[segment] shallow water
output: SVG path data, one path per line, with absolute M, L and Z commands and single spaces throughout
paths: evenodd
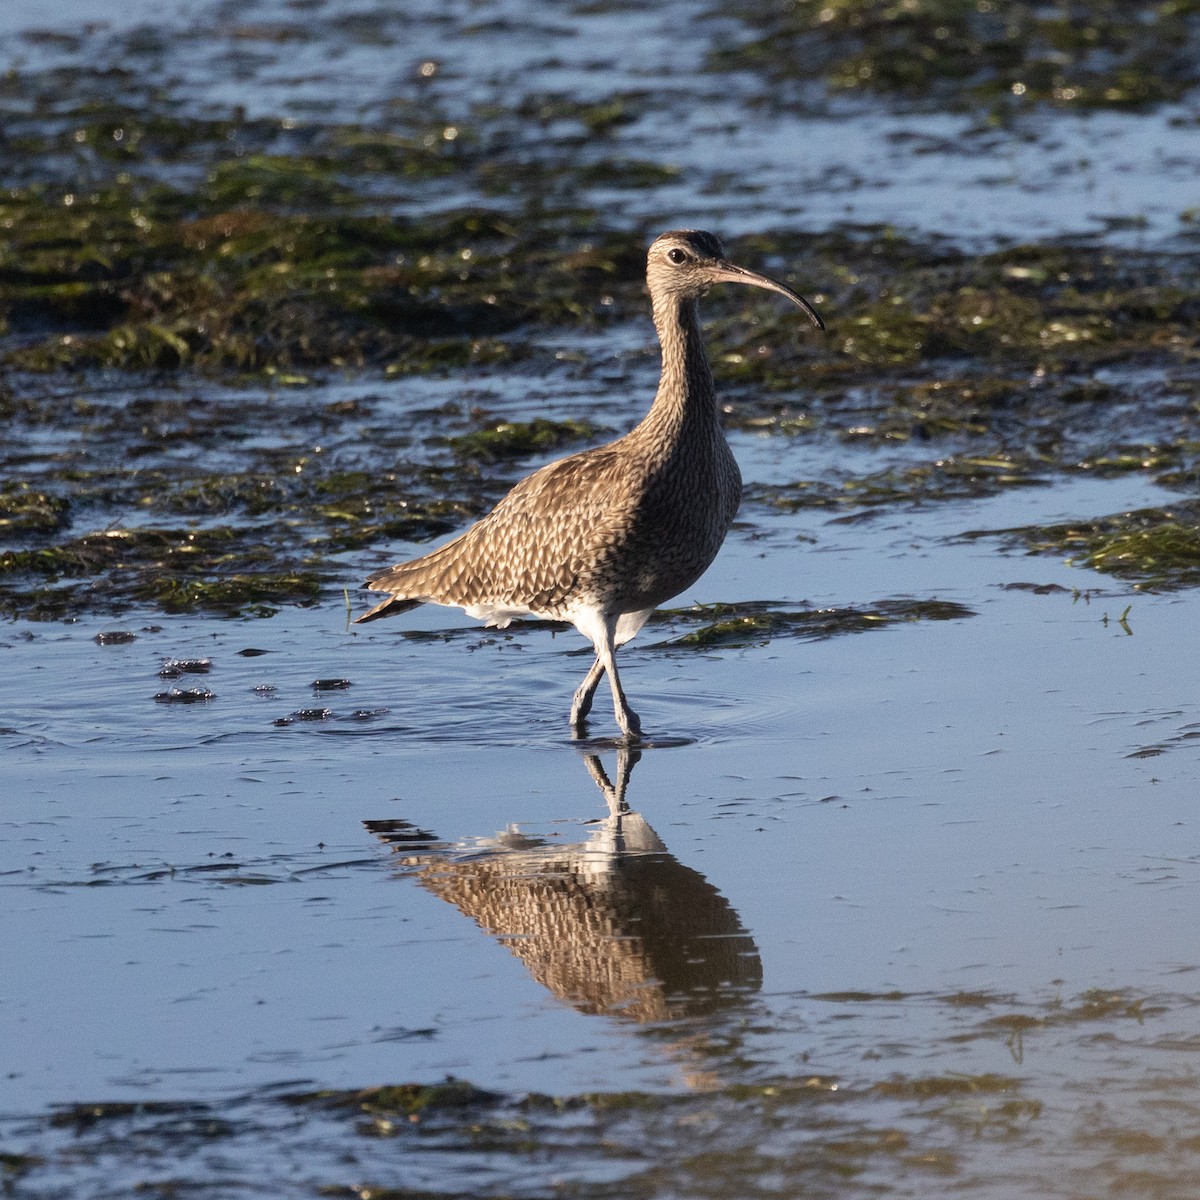
M 572 985 L 538 962 L 586 934 L 561 918 L 532 948 L 495 939 L 480 901 L 447 902 L 447 879 L 527 881 L 540 855 L 594 883 L 589 912 L 612 893 L 615 848 L 597 823 L 607 811 L 581 751 L 594 749 L 615 779 L 616 751 L 571 744 L 564 722 L 570 689 L 585 665 L 573 633 L 466 631 L 451 613 L 427 612 L 356 632 L 336 606 L 286 611 L 268 621 L 132 618 L 6 629 L 3 672 L 23 684 L 4 714 L 2 875 L 9 970 L 3 1008 L 8 1150 L 46 1150 L 12 1118 L 77 1100 L 227 1102 L 265 1088 L 347 1088 L 452 1075 L 507 1093 L 658 1092 L 751 1083 L 778 1073 L 828 1076 L 891 1127 L 889 1080 L 1004 1075 L 1041 1110 L 1015 1137 L 1024 1180 L 1079 1170 L 1099 1170 L 1112 1146 L 1090 1138 L 1102 1092 L 1106 1124 L 1162 1139 L 1177 1129 L 1196 1025 L 1192 809 L 1200 768 L 1189 646 L 1195 596 L 1031 594 L 1002 584 L 1091 586 L 1079 570 L 946 540 L 948 526 L 989 527 L 1146 500 L 1120 483 L 1082 483 L 850 527 L 804 522 L 817 544 L 794 549 L 735 536 L 695 597 L 857 598 L 912 594 L 960 600 L 979 615 L 809 643 L 787 638 L 720 653 L 629 647 L 624 675 L 651 735 L 626 797 L 662 843 L 638 843 L 660 874 L 622 903 L 636 924 L 655 888 L 723 896 L 734 921 L 698 938 L 741 937 L 762 978 L 695 980 L 674 1011 Z M 985 1145 L 950 1136 L 957 1171 L 980 1194 L 1010 1194 Z M 373 835 L 363 822 L 405 822 L 445 845 L 426 856 Z M 170 684 L 210 688 L 213 699 L 185 705 L 155 702 Z M 208 674 L 160 679 L 164 658 L 211 660 Z M 726 1036 L 737 1029 L 737 1055 L 697 1051 L 692 1040 Z M 917 1101 L 901 1124 L 928 1140 L 929 1105 Z M 134 632 L 127 644 L 96 644 L 97 632 Z M 645 996 L 648 959 L 627 987 Z M 516 832 L 550 849 L 514 848 Z
M 676 178 L 632 189 L 596 180 L 586 199 L 607 221 L 720 228 L 727 236 L 767 228 L 822 230 L 846 222 L 928 232 L 976 245 L 1101 233 L 1116 246 L 1155 243 L 1193 233 L 1200 108 L 1194 94 L 1177 104 L 1137 113 L 1031 110 L 1011 124 L 996 126 L 972 114 L 905 111 L 905 105 L 826 105 L 782 112 L 772 88 L 746 74 L 709 72 L 707 52 L 736 43 L 746 34 L 732 15 L 694 0 L 636 10 L 622 4 L 584 4 L 546 15 L 523 0 L 355 5 L 343 0 L 258 0 L 185 10 L 162 0 L 142 0 L 124 13 L 99 20 L 86 2 L 62 15 L 50 31 L 67 37 L 22 37 L 45 27 L 18 4 L 0 24 L 0 51 L 24 67 L 145 59 L 158 84 L 199 112 L 236 111 L 287 123 L 321 116 L 387 127 L 399 98 L 446 120 L 449 137 L 469 136 L 481 110 L 504 112 L 523 99 L 534 109 L 559 99 L 627 104 L 630 117 L 593 146 L 565 121 L 534 120 L 511 111 L 496 132 L 529 166 L 541 168 L 567 145 L 575 160 L 647 160 L 670 167 Z M 408 214 L 498 200 L 440 181 L 400 197 Z
M 853 413 L 809 432 L 732 432 L 749 498 L 716 565 L 622 653 L 622 678 L 649 734 L 640 756 L 622 755 L 603 700 L 586 740 L 571 739 L 565 714 L 590 658 L 574 630 L 485 630 L 438 608 L 355 629 L 338 594 L 376 565 L 420 550 L 399 540 L 331 555 L 320 602 L 259 619 L 170 614 L 151 607 L 0 626 L 0 916 L 6 968 L 0 992 L 0 1170 L 5 1194 L 27 1197 L 151 1194 L 654 1196 L 1190 1196 L 1200 1163 L 1194 802 L 1200 777 L 1195 591 L 1144 592 L 1082 567 L 1012 549 L 1004 531 L 1178 502 L 1145 468 L 1107 478 L 1052 468 L 989 496 L 791 510 L 770 503 L 770 488 L 859 477 L 957 452 L 956 443 L 852 438 Z M 1145 114 L 1037 115 L 1022 127 L 966 136 L 967 118 L 875 110 L 798 115 L 757 107 L 754 80 L 696 73 L 720 26 L 685 3 L 638 13 L 595 6 L 546 19 L 521 2 L 372 10 L 266 1 L 183 13 L 152 3 L 72 39 L 22 38 L 12 9 L 0 25 L 10 59 L 48 64 L 110 54 L 137 21 L 160 21 L 164 87 L 195 111 L 232 104 L 285 120 L 314 111 L 371 119 L 432 60 L 439 111 L 463 113 L 510 90 L 591 98 L 648 89 L 654 102 L 614 135 L 619 153 L 678 165 L 673 182 L 585 196 L 616 225 L 704 223 L 731 232 L 879 221 L 977 243 L 1099 231 L 1113 251 L 1186 235 L 1196 173 L 1195 101 Z M 347 374 L 294 390 L 247 381 L 109 379 L 86 421 L 12 426 L 13 478 L 37 481 L 50 463 L 94 472 L 79 529 L 167 520 L 102 466 L 120 461 L 131 434 L 114 416 L 135 400 L 201 395 L 211 407 L 176 434 L 144 434 L 139 463 L 175 483 L 196 469 L 238 477 L 321 446 L 330 468 L 379 470 L 382 457 L 437 467 L 474 405 L 509 420 L 582 417 L 615 432 L 635 421 L 652 393 L 656 368 L 648 324 L 533 331 L 538 363 L 397 379 Z M 1098 368 L 1117 399 L 1073 408 L 1061 425 L 1080 462 L 1122 432 L 1132 446 L 1185 439 L 1194 420 L 1181 357 L 1156 393 L 1155 363 Z M 814 635 L 803 624 L 699 648 L 684 641 L 702 619 L 685 605 L 739 604 L 913 615 Z M 480 199 L 433 182 L 395 199 L 405 215 Z M 450 1076 L 467 1089 L 412 1099 L 366 1089 L 437 1085 Z M 554 133 L 516 129 L 530 157 Z M 63 374 L 64 407 L 93 383 Z M 362 410 L 330 422 L 327 407 L 368 399 Z M 515 475 L 542 461 L 531 455 L 495 468 Z

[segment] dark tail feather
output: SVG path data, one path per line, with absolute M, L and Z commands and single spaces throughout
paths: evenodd
M 407 611 L 425 602 L 419 599 L 412 599 L 389 597 L 352 622 L 356 624 L 368 622 L 373 620 Z

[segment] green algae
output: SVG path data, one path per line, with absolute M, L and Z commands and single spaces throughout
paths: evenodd
M 456 1113 L 464 1109 L 496 1105 L 502 1098 L 500 1094 L 483 1090 L 463 1080 L 450 1079 L 438 1084 L 411 1083 L 379 1086 L 355 1090 L 324 1090 L 306 1093 L 292 1093 L 283 1098 L 293 1106 L 319 1105 L 325 1107 L 358 1110 L 366 1113 L 413 1118 L 436 1112 Z
M 1033 486 L 1047 482 L 1045 460 L 997 452 L 986 456 L 975 454 L 950 455 L 931 462 L 889 468 L 862 476 L 828 480 L 804 480 L 774 485 L 757 484 L 747 489 L 746 503 L 787 513 L 810 509 L 823 509 L 846 512 L 850 515 L 834 519 L 846 521 L 882 508 L 903 505 L 918 505 L 984 497 L 1008 487 Z M 851 435 L 858 438 L 875 438 L 877 431 L 858 428 Z
M 945 105 L 1005 116 L 1039 103 L 1074 109 L 1139 109 L 1179 99 L 1200 81 L 1193 5 L 1170 0 L 1133 6 L 1120 0 L 1076 0 L 1051 6 L 1025 2 L 1001 4 L 983 0 L 797 0 L 784 6 L 754 0 L 737 11 L 750 36 L 712 52 L 709 67 L 716 71 L 751 70 L 761 74 L 775 103 L 815 104 L 814 84 L 836 95 L 877 94 L 909 106 Z
M 419 227 L 358 217 L 277 216 L 244 210 L 143 230 L 126 207 L 105 256 L 74 259 L 87 204 L 65 210 L 65 238 L 25 263 L 43 289 L 53 273 L 86 275 L 70 284 L 124 295 L 106 333 L 81 326 L 78 308 L 23 317 L 19 272 L 8 289 L 11 361 L 55 366 L 47 385 L 13 375 L 3 400 L 16 425 L 10 453 L 20 457 L 23 432 L 55 427 L 87 447 L 45 458 L 37 470 L 0 464 L 0 528 L 25 540 L 3 552 L 5 612 L 62 613 L 72 603 L 104 607 L 131 602 L 133 586 L 114 587 L 94 553 L 101 540 L 74 546 L 68 534 L 96 512 L 140 511 L 159 529 L 178 528 L 181 517 L 220 526 L 251 518 L 279 561 L 242 563 L 192 551 L 199 578 L 242 575 L 244 605 L 308 602 L 330 555 L 396 540 L 419 541 L 458 529 L 502 494 L 510 462 L 591 441 L 603 431 L 586 421 L 479 421 L 448 409 L 421 417 L 424 445 L 450 449 L 456 464 L 431 472 L 409 426 L 391 428 L 374 417 L 372 401 L 287 403 L 289 427 L 302 411 L 294 448 L 237 452 L 280 427 L 273 389 L 227 405 L 185 382 L 220 365 L 262 366 L 276 389 L 302 370 L 373 360 L 386 378 L 430 369 L 488 371 L 538 353 L 472 329 L 471 304 L 494 323 L 497 307 L 478 301 L 488 271 L 527 252 L 505 221 L 475 211 L 445 214 Z M 846 229 L 821 235 L 757 234 L 734 249 L 738 257 L 806 286 L 810 276 L 830 279 L 830 301 L 851 332 L 829 339 L 801 338 L 776 305 L 747 312 L 714 295 L 712 337 L 715 365 L 735 428 L 795 438 L 834 436 L 848 443 L 930 445 L 924 461 L 747 489 L 748 507 L 835 509 L 851 517 L 886 507 L 976 497 L 1074 472 L 1113 475 L 1140 471 L 1186 492 L 1200 476 L 1200 446 L 1189 432 L 1200 398 L 1194 379 L 1196 295 L 1181 257 L 1107 251 L 1087 244 L 1026 245 L 981 256 L 875 229 Z M 608 296 L 610 316 L 643 316 L 640 243 L 615 233 L 577 241 L 550 266 L 545 245 L 529 251 L 560 299 L 530 319 L 554 324 L 594 320 L 578 296 Z M 293 256 L 302 253 L 333 263 L 314 273 L 328 284 L 359 276 L 391 290 L 387 304 L 356 306 L 351 327 L 326 307 L 345 293 L 296 290 L 268 302 L 272 279 L 304 275 Z M 414 299 L 404 320 L 392 285 L 407 264 L 452 275 L 466 308 L 453 309 L 441 288 L 436 319 Z M 182 270 L 137 274 L 140 254 L 120 239 L 161 236 L 173 255 L 216 255 L 185 287 Z M 137 593 L 156 603 L 223 609 L 217 595 L 156 582 L 159 561 L 147 551 L 138 561 L 147 574 Z M 169 372 L 181 382 L 156 394 L 121 396 L 119 379 L 133 367 Z M 348 470 L 311 452 L 352 427 L 367 459 Z M 96 346 L 105 346 L 103 384 L 60 391 L 64 372 L 96 363 Z M 868 356 L 845 343 L 896 314 L 899 322 Z M 133 293 L 142 286 L 161 309 L 154 319 L 130 320 Z M 220 281 L 227 269 L 233 279 L 266 278 L 246 291 L 241 310 Z M 46 590 L 33 579 L 85 579 L 88 563 L 97 565 L 94 585 Z M 195 466 L 161 460 L 163 445 L 199 456 Z M 897 331 L 916 330 L 915 348 L 896 359 Z M 1096 549 L 1104 570 L 1132 551 Z M 43 336 L 46 321 L 70 324 L 75 332 Z M 198 469 L 208 452 L 226 460 L 216 471 Z M 444 322 L 463 321 L 464 336 L 446 337 Z M 514 305 L 503 320 L 523 320 Z
M 237 572 L 212 579 L 179 578 L 173 575 L 142 583 L 132 593 L 133 601 L 153 603 L 167 612 L 187 612 L 201 610 L 231 615 L 271 616 L 280 604 L 313 604 L 320 598 L 322 576 L 314 571 L 275 571 L 254 573 Z
M 512 113 L 480 111 L 481 129 L 444 113 L 426 96 L 394 101 L 386 125 L 248 118 L 238 110 L 194 116 L 170 88 L 142 85 L 135 71 L 97 72 L 82 66 L 75 72 L 9 73 L 0 97 L 13 110 L 5 149 L 21 167 L 0 197 L 0 361 L 37 371 L 85 367 L 259 371 L 304 365 L 389 364 L 395 371 L 436 370 L 465 362 L 463 345 L 490 360 L 509 351 L 495 336 L 529 322 L 596 319 L 602 307 L 579 286 L 589 278 L 585 264 L 567 261 L 580 251 L 608 270 L 629 258 L 626 240 L 604 232 L 579 195 L 597 185 L 630 189 L 654 187 L 678 175 L 669 165 L 618 157 L 529 162 L 506 131 Z M 504 212 L 465 206 L 416 219 L 396 216 L 398 202 L 443 179 L 456 179 L 463 194 L 516 197 Z M 635 97 L 592 104 L 550 103 L 545 120 L 576 122 L 589 138 L 634 119 Z
M 555 421 L 544 418 L 536 418 L 526 422 L 503 421 L 472 432 L 448 438 L 447 443 L 459 458 L 478 460 L 489 463 L 523 458 L 545 453 L 576 443 L 595 441 L 602 430 L 590 421 L 578 419 Z
M 589 137 L 609 137 L 621 128 L 634 123 L 643 115 L 650 103 L 650 97 L 645 92 L 624 92 L 613 94 L 600 101 L 582 100 L 564 93 L 538 93 L 526 95 L 520 99 L 515 108 L 516 113 L 525 119 L 535 121 L 544 128 L 563 122 L 575 123 Z
M 312 366 L 385 364 L 394 374 L 503 361 L 515 351 L 504 337 L 525 326 L 587 323 L 643 314 L 640 238 L 580 225 L 574 213 L 542 212 L 525 225 L 472 208 L 415 221 L 335 210 L 315 198 L 304 212 L 264 197 L 231 207 L 160 185 L 144 195 L 129 184 L 73 197 L 68 208 L 42 185 L 11 189 L 0 202 L 0 278 L 9 336 L 0 353 L 12 366 L 45 370 L 98 366 L 127 369 L 278 370 Z M 795 339 L 794 322 L 774 308 L 753 308 L 753 320 L 716 321 L 718 374 L 776 390 L 955 359 L 1024 364 L 1047 371 L 1091 361 L 1116 362 L 1158 347 L 1170 356 L 1194 348 L 1197 287 L 1183 256 L 1113 255 L 1089 245 L 1018 248 L 976 256 L 868 230 L 808 237 L 759 235 L 745 243 L 750 258 L 785 258 L 802 279 L 825 280 L 837 321 L 828 340 Z
M 864 228 L 808 236 L 761 233 L 744 241 L 749 265 L 788 263 L 783 280 L 812 293 L 814 281 L 821 281 L 821 305 L 833 318 L 827 339 L 796 338 L 794 318 L 777 307 L 739 308 L 740 317 L 715 321 L 718 375 L 733 381 L 752 378 L 770 391 L 840 385 L 912 373 L 913 368 L 936 366 L 938 376 L 978 389 L 976 402 L 1000 403 L 1030 388 L 1030 373 L 1044 379 L 1091 367 L 1144 360 L 1149 352 L 1166 360 L 1191 362 L 1196 352 L 1195 314 L 1200 308 L 1200 296 L 1186 254 L 1121 252 L 1087 240 L 1020 246 L 979 254 L 944 246 L 937 239 L 913 240 L 886 229 Z
M 1023 1085 L 1019 1079 L 992 1073 L 973 1075 L 957 1075 L 921 1076 L 886 1080 L 874 1085 L 873 1089 L 879 1096 L 920 1100 L 994 1093 L 1009 1093 L 1017 1090 Z
M 271 615 L 279 604 L 307 604 L 317 601 L 323 576 L 313 569 L 284 570 L 278 553 L 261 545 L 252 531 L 218 527 L 203 529 L 112 529 L 83 535 L 53 546 L 0 552 L 0 610 L 11 616 L 43 619 L 77 612 L 80 605 L 93 606 L 102 595 L 105 608 L 116 610 L 135 604 L 153 604 L 168 612 L 207 611 L 227 615 Z M 63 585 L 65 580 L 84 580 L 79 586 Z
M 219 211 L 236 209 L 245 206 L 300 210 L 337 208 L 353 204 L 357 198 L 355 192 L 340 181 L 334 164 L 320 158 L 278 154 L 257 154 L 220 162 L 210 172 L 201 194 L 207 208 Z
M 43 73 L 14 70 L 0 84 L 0 99 L 11 111 L 5 153 L 19 166 L 0 195 L 0 409 L 13 432 L 0 460 L 0 607 L 6 614 L 47 615 L 141 603 L 218 612 L 267 611 L 281 603 L 308 603 L 347 569 L 337 555 L 447 534 L 488 509 L 521 459 L 580 446 L 607 432 L 589 422 L 438 414 L 403 432 L 372 416 L 370 402 L 328 411 L 276 397 L 354 370 L 371 380 L 543 369 L 552 358 L 538 340 L 590 327 L 636 321 L 650 341 L 643 284 L 645 229 L 590 207 L 590 188 L 658 186 L 677 177 L 673 166 L 624 157 L 615 143 L 584 153 L 646 114 L 654 96 L 630 92 L 591 102 L 548 93 L 515 98 L 516 113 L 546 133 L 547 153 L 533 156 L 514 131 L 512 106 L 449 113 L 435 97 L 397 97 L 387 122 L 252 118 L 236 110 L 196 112 L 167 85 L 150 86 L 135 69 L 84 68 Z M 888 228 L 849 225 L 816 233 L 759 229 L 731 244 L 732 255 L 812 294 L 830 321 L 828 336 L 813 336 L 771 298 L 717 291 L 704 305 L 715 369 L 734 429 L 871 446 L 928 446 L 928 454 L 858 474 L 849 460 L 820 478 L 748 488 L 747 510 L 825 508 L 848 520 L 890 507 L 981 496 L 1075 472 L 1146 475 L 1186 492 L 1200 479 L 1200 450 L 1193 436 L 1200 294 L 1188 252 L 1113 250 L 1100 241 L 1026 243 L 980 253 Z M 1187 529 L 1086 550 L 1101 571 L 1150 554 L 1172 563 L 1187 552 Z M 847 0 L 820 24 L 833 39 L 888 16 Z M 708 636 L 734 639 L 782 635 L 780 616 L 754 615 Z M 260 383 L 263 393 L 234 405 L 212 401 L 211 379 Z M 934 10 L 920 4 L 892 14 L 890 34 L 913 36 Z M 496 203 L 411 206 L 426 185 Z M 343 464 L 311 449 L 348 439 L 357 447 Z M 91 530 L 146 524 L 145 538 L 105 539 Z M 1170 16 L 1159 6 L 1144 33 L 1158 38 Z M 1037 25 L 1022 6 L 1016 32 Z M 147 379 L 172 382 L 153 398 Z M 454 460 L 430 467 L 436 447 Z M 238 451 L 266 438 L 274 449 Z M 184 526 L 199 533 L 185 551 Z
M 1193 521 L 1182 523 L 1169 513 L 1152 513 L 1142 512 L 1135 529 L 1102 527 L 1084 535 L 1084 553 L 1069 560 L 1117 577 L 1137 580 L 1144 587 L 1179 587 L 1200 582 L 1200 526 Z
M 1069 564 L 1090 568 L 1132 583 L 1137 589 L 1164 590 L 1200 585 L 1200 502 L 1190 500 L 1173 506 L 1139 509 L 1092 520 L 989 532 L 971 532 L 964 537 L 1001 536 L 1013 544 L 1022 545 L 1032 554 L 1062 555 Z
M 546 214 L 529 237 L 513 237 L 513 226 L 501 216 L 470 209 L 416 221 L 340 210 L 335 197 L 245 183 L 250 166 L 276 180 L 287 175 L 284 161 L 237 163 L 239 184 L 207 193 L 121 182 L 79 194 L 53 191 L 38 183 L 0 195 L 0 315 L 10 338 L 0 342 L 0 360 L 22 369 L 51 370 L 85 367 L 238 371 L 388 362 L 394 370 L 442 369 L 476 359 L 495 361 L 507 351 L 496 335 L 532 321 L 579 320 L 598 315 L 598 302 L 580 288 L 597 268 L 608 271 L 628 257 L 623 248 L 598 255 L 606 239 L 569 234 L 593 261 L 571 260 L 562 239 L 575 221 Z M 305 181 L 324 177 L 312 164 L 297 158 L 288 169 Z M 465 357 L 448 357 L 448 338 L 470 348 Z
M 836 1056 L 846 1069 L 835 1073 L 807 1061 L 786 1072 L 754 1060 L 746 1024 L 676 1023 L 645 1031 L 655 1046 L 686 1053 L 687 1083 L 671 1088 L 548 1093 L 497 1090 L 462 1078 L 406 1079 L 356 1088 L 271 1087 L 217 1099 L 77 1102 L 8 1120 L 21 1151 L 4 1164 L 18 1189 L 62 1191 L 64 1177 L 83 1195 L 95 1180 L 119 1181 L 125 1192 L 202 1185 L 219 1155 L 222 1187 L 270 1191 L 279 1161 L 312 1162 L 302 1194 L 460 1199 L 478 1194 L 485 1174 L 488 1195 L 529 1195 L 530 1164 L 554 1163 L 554 1192 L 594 1200 L 628 1196 L 735 1197 L 783 1192 L 798 1196 L 889 1195 L 945 1174 L 961 1189 L 992 1181 L 1023 1186 L 1025 1175 L 981 1165 L 976 1148 L 1002 1149 L 1007 1162 L 1036 1163 L 1048 1137 L 1071 1142 L 1073 1179 L 1106 1183 L 1126 1160 L 1165 1154 L 1172 1164 L 1190 1164 L 1197 1150 L 1184 1077 L 1143 1081 L 1097 1105 L 1095 1087 L 1073 1103 L 1074 1088 L 1047 1090 L 1037 1073 L 991 1069 L 913 1070 L 913 1054 L 950 1041 L 955 1059 L 981 1061 L 966 1043 L 980 1040 L 985 1062 L 995 1048 L 1020 1058 L 1022 1042 L 1047 1032 L 1061 1052 L 1126 1044 L 1133 1035 L 1166 1053 L 1195 1050 L 1178 1031 L 1197 1003 L 1194 996 L 1099 988 L 1026 1000 L 983 993 L 828 993 L 812 997 L 844 1021 L 863 1003 L 920 1005 L 949 1022 L 901 1039 L 875 1024 Z M 199 868 L 215 886 L 279 881 L 278 870 L 254 875 L 232 860 Z M 177 869 L 120 866 L 112 871 L 139 886 L 171 879 Z M 773 1041 L 785 1031 L 765 1011 L 752 1019 L 753 1035 Z M 1154 1185 L 1127 1188 L 1131 1194 L 1183 1196 L 1188 1190 Z M 1158 1096 L 1164 1106 L 1162 1120 L 1150 1120 L 1144 1100 Z M 430 1191 L 413 1190 L 418 1175 L 437 1182 Z M 1131 1117 L 1121 1100 L 1137 1100 Z
M 656 621 L 697 623 L 698 627 L 664 644 L 673 647 L 704 649 L 736 647 L 763 644 L 777 637 L 794 637 L 813 640 L 882 628 L 898 623 L 925 620 L 957 620 L 976 615 L 972 610 L 956 602 L 936 600 L 899 599 L 882 601 L 874 605 L 802 611 L 789 610 L 777 602 L 701 605 L 686 609 L 667 610 L 657 615 Z
M 589 323 L 642 313 L 641 234 L 609 228 L 576 197 L 591 187 L 654 187 L 676 176 L 669 166 L 613 160 L 511 164 L 503 137 L 471 139 L 460 125 L 447 143 L 440 120 L 400 113 L 400 133 L 363 126 L 248 121 L 242 116 L 211 117 L 184 128 L 178 101 L 160 95 L 141 98 L 176 131 L 175 141 L 149 144 L 136 131 L 150 119 L 132 103 L 84 120 L 54 124 L 57 150 L 118 146 L 122 165 L 82 187 L 48 167 L 45 178 L 13 185 L 0 199 L 0 312 L 9 337 L 0 337 L 0 359 L 26 369 L 192 369 L 225 372 L 384 364 L 397 373 L 452 369 L 513 354 L 511 333 L 527 326 Z M 743 241 L 749 256 L 785 257 L 803 276 L 827 286 L 838 320 L 815 354 L 756 353 L 782 323 L 778 310 L 726 346 L 724 373 L 776 387 L 794 387 L 792 364 L 819 379 L 965 356 L 993 360 L 1132 353 L 1157 322 L 1156 345 L 1190 333 L 1197 298 L 1194 277 L 1181 270 L 1171 277 L 1131 279 L 1140 256 L 1114 258 L 1092 248 L 1018 247 L 982 257 L 907 241 L 892 231 L 835 232 L 803 238 L 756 234 Z M 519 213 L 463 208 L 415 219 L 394 217 L 385 198 L 406 185 L 421 154 L 434 154 L 440 171 L 486 184 L 493 172 L 505 193 L 538 194 Z M 54 163 L 47 123 L 25 118 L 26 158 Z M 204 173 L 192 187 L 163 178 L 162 159 L 183 158 Z M 563 193 L 562 204 L 548 203 L 546 186 Z
M 35 490 L 26 483 L 9 482 L 0 484 L 0 536 L 13 537 L 29 534 L 51 534 L 63 529 L 70 523 L 70 502 L 64 497 Z
M 278 394 L 268 391 L 222 393 L 144 384 L 137 388 L 86 385 L 76 394 L 27 388 L 21 414 L 0 454 L 0 506 L 0 610 L 13 616 L 58 617 L 85 610 L 118 611 L 142 602 L 173 611 L 270 612 L 282 604 L 310 604 L 331 579 L 343 578 L 346 568 L 331 561 L 341 554 L 394 541 L 413 542 L 450 532 L 484 510 L 503 488 L 503 480 L 481 481 L 474 463 L 439 466 L 411 458 L 413 434 L 458 422 L 442 411 L 395 426 L 377 418 L 371 398 L 330 403 L 320 391 L 293 394 L 283 408 Z M 363 425 L 366 451 L 328 455 L 321 444 L 342 442 L 346 422 Z M 54 429 L 54 447 L 30 457 L 46 429 Z
M 579 1197 L 648 1196 L 745 1196 L 748 1181 L 786 1176 L 798 1194 L 835 1194 L 875 1165 L 891 1172 L 901 1162 L 924 1171 L 943 1168 L 952 1158 L 938 1143 L 947 1133 L 962 1135 L 961 1113 L 927 1104 L 919 1120 L 896 1116 L 894 1100 L 915 1098 L 894 1078 L 890 1092 L 815 1075 L 732 1082 L 691 1092 L 597 1092 L 574 1095 L 504 1094 L 455 1079 L 434 1083 L 412 1082 L 359 1089 L 264 1093 L 235 1098 L 234 1104 L 169 1102 L 72 1105 L 57 1111 L 48 1126 L 72 1137 L 71 1158 L 78 1165 L 129 1153 L 149 1154 L 158 1168 L 169 1157 L 180 1181 L 188 1179 L 202 1157 L 221 1149 L 231 1151 L 253 1130 L 256 1144 L 284 1145 L 297 1133 L 310 1145 L 336 1145 L 342 1167 L 320 1172 L 325 1182 L 310 1189 L 313 1195 L 450 1198 L 479 1194 L 454 1187 L 448 1173 L 486 1169 L 517 1195 L 529 1189 L 515 1182 L 532 1161 L 554 1157 L 557 1189 Z M 447 1171 L 446 1190 L 414 1191 L 393 1166 L 374 1179 L 382 1164 L 366 1147 L 383 1138 Z M 12 1171 L 35 1184 L 53 1162 L 43 1154 L 24 1154 Z M 990 1098 L 998 1093 L 982 1075 L 974 1094 Z M 230 1157 L 223 1177 L 235 1180 L 239 1168 Z M 1030 1101 L 1024 1115 L 1037 1117 Z

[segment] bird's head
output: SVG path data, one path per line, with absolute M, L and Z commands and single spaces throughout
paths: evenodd
M 720 240 L 711 233 L 695 230 L 677 230 L 661 234 L 651 245 L 648 253 L 647 282 L 656 307 L 661 301 L 692 300 L 701 296 L 715 283 L 724 282 L 740 283 L 776 292 L 801 308 L 818 328 L 824 329 L 824 321 L 809 302 L 790 288 L 768 277 L 738 266 L 727 259 Z

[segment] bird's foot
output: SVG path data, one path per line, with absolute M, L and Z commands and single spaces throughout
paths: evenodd
M 570 723 L 573 730 L 577 733 L 582 733 L 585 727 L 587 718 L 592 708 L 592 694 L 584 695 L 577 693 L 573 702 L 570 715 Z
M 618 711 L 617 720 L 624 736 L 623 741 L 630 746 L 640 744 L 642 737 L 641 723 L 636 713 L 627 707 L 623 712 Z

